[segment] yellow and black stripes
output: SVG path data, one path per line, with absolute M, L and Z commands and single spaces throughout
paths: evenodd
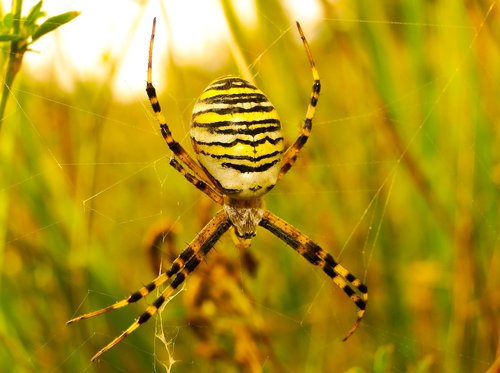
M 216 188 L 202 180 L 195 175 L 190 172 L 176 159 L 172 158 L 169 163 L 175 169 L 185 177 L 188 181 L 218 204 L 223 206 L 224 200 L 223 195 Z
M 352 301 L 358 308 L 357 318 L 353 326 L 343 339 L 345 340 L 354 333 L 364 316 L 368 299 L 368 289 L 363 283 L 335 260 L 332 255 L 323 250 L 320 246 L 315 243 L 291 225 L 270 212 L 265 210 L 260 225 L 281 239 L 301 255 L 309 262 L 314 265 L 319 266 Z
M 92 317 L 124 307 L 145 297 L 160 287 L 165 286 L 159 297 L 124 331 L 96 354 L 91 360 L 94 361 L 133 332 L 157 313 L 201 262 L 221 236 L 230 228 L 234 228 L 237 244 L 241 248 L 248 248 L 259 224 L 282 240 L 312 264 L 321 268 L 358 308 L 356 321 L 344 339 L 348 338 L 356 329 L 364 316 L 368 299 L 367 287 L 319 246 L 291 225 L 264 209 L 262 198 L 293 165 L 299 153 L 309 138 L 321 87 L 319 76 L 306 39 L 298 23 L 297 27 L 309 61 L 314 82 L 310 99 L 301 132 L 295 141 L 285 152 L 281 126 L 276 110 L 263 92 L 242 78 L 228 76 L 217 79 L 206 88 L 194 106 L 190 133 L 194 150 L 199 162 L 195 161 L 173 137 L 163 115 L 152 81 L 152 57 L 156 20 L 154 20 L 150 43 L 146 91 L 159 124 L 162 136 L 174 155 L 169 164 L 193 185 L 223 207 L 174 261 L 168 270 L 126 298 L 102 309 L 73 318 L 68 323 Z
M 68 321 L 68 324 L 77 321 L 99 315 L 106 312 L 120 308 L 137 301 L 145 297 L 160 286 L 172 279 L 169 285 L 164 289 L 159 297 L 123 332 L 99 351 L 92 357 L 91 361 L 95 361 L 104 353 L 110 349 L 129 335 L 158 312 L 161 307 L 184 281 L 189 274 L 194 271 L 198 265 L 224 233 L 230 228 L 231 224 L 225 211 L 222 210 L 218 212 L 189 245 L 172 264 L 169 270 L 159 276 L 149 284 L 134 292 L 129 297 L 103 309 L 79 316 Z
M 152 63 L 154 39 L 156 26 L 156 18 L 154 18 L 153 23 L 149 49 L 146 91 L 153 110 L 159 123 L 161 133 L 167 145 L 176 157 L 190 169 L 196 176 L 196 178 L 201 180 L 206 184 L 211 185 L 211 180 L 200 166 L 173 137 L 169 127 L 162 112 L 160 104 L 157 97 L 156 90 L 152 83 Z
M 214 81 L 204 91 L 194 106 L 190 133 L 195 151 L 200 162 L 207 171 L 221 186 L 224 193 L 244 198 L 257 197 L 274 186 L 284 147 L 284 142 L 281 130 L 281 125 L 276 110 L 264 93 L 247 81 L 241 78 L 230 76 L 225 76 Z
M 308 43 L 298 22 L 296 22 L 297 27 L 307 55 L 313 78 L 313 82 L 312 91 L 303 126 L 299 135 L 294 144 L 287 149 L 283 157 L 281 164 L 281 168 L 279 173 L 278 180 L 282 178 L 290 169 L 296 161 L 298 154 L 307 141 L 310 135 L 312 127 L 312 121 L 314 117 L 316 108 L 320 93 L 321 85 L 318 71 L 317 70 Z

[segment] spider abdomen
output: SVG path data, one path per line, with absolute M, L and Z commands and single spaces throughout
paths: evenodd
M 226 194 L 234 198 L 255 198 L 265 193 L 275 185 L 280 169 L 280 163 L 284 149 L 284 143 L 279 119 L 276 110 L 263 92 L 244 79 L 230 76 L 225 76 L 214 81 L 203 92 L 194 106 L 190 133 L 194 149 L 200 163 L 205 169 L 220 185 Z

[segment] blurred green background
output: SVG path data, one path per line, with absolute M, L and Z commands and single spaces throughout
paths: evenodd
M 491 0 L 377 1 L 321 0 L 314 3 L 320 12 L 316 22 L 303 23 L 320 75 L 323 87 L 311 137 L 294 168 L 266 198 L 267 207 L 314 239 L 369 286 L 369 303 L 366 317 L 357 332 L 346 342 L 340 341 L 355 319 L 356 308 L 328 278 L 263 229 L 251 244 L 257 271 L 252 275 L 228 236 L 224 238 L 163 313 L 160 321 L 150 321 L 92 365 L 90 357 L 131 323 L 148 305 L 144 302 L 66 327 L 65 322 L 78 314 L 103 307 L 128 294 L 156 276 L 144 243 L 152 225 L 170 224 L 177 254 L 216 210 L 212 203 L 168 166 L 169 155 L 145 96 L 122 100 L 111 88 L 124 55 L 103 55 L 101 66 L 108 72 L 103 79 L 79 78 L 70 91 L 57 85 L 54 73 L 37 77 L 21 66 L 0 131 L 0 370 L 4 372 L 88 372 L 189 371 L 402 372 L 500 372 L 499 315 L 500 307 L 499 200 L 500 172 L 500 2 Z M 220 3 L 234 43 L 221 45 L 213 57 L 218 63 L 207 67 L 195 61 L 179 63 L 174 49 L 155 57 L 154 75 L 167 77 L 156 84 L 160 100 L 175 137 L 190 151 L 188 132 L 191 106 L 208 83 L 222 74 L 240 74 L 255 81 L 279 110 L 288 143 L 292 142 L 307 108 L 312 78 L 287 2 L 255 1 L 256 24 L 249 24 L 229 0 Z M 146 52 L 149 34 L 136 35 L 133 27 L 123 38 L 142 37 Z M 151 24 L 151 18 L 137 11 L 137 24 Z M 166 40 L 170 31 L 164 21 L 156 30 Z M 58 33 L 79 25 L 77 21 L 59 28 Z M 146 63 L 136 78 L 146 81 Z M 158 8 L 168 15 L 168 2 Z M 149 2 L 134 2 L 142 9 Z M 121 17 L 118 9 L 109 20 Z

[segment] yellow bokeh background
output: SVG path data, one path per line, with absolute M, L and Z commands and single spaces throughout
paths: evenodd
M 152 16 L 158 16 L 154 79 L 164 113 L 176 139 L 190 151 L 189 127 L 191 107 L 208 83 L 224 74 L 242 75 L 263 90 L 279 111 L 288 144 L 293 142 L 305 114 L 312 84 L 311 71 L 293 22 L 301 17 L 297 2 L 257 1 L 238 7 L 229 0 L 211 3 L 218 18 L 193 5 L 189 13 L 171 13 L 170 2 L 122 1 L 135 12 L 120 15 L 120 5 L 84 10 L 78 18 L 32 46 L 12 87 L 0 133 L 0 370 L 8 372 L 104 372 L 171 371 L 366 372 L 496 372 L 499 368 L 500 255 L 499 250 L 500 48 L 500 2 L 493 0 L 451 1 L 317 1 L 303 6 L 304 26 L 321 79 L 322 89 L 311 137 L 292 170 L 266 198 L 266 207 L 304 232 L 365 282 L 370 290 L 366 318 L 348 342 L 341 341 L 355 319 L 356 307 L 326 276 L 265 230 L 258 230 L 249 259 L 235 249 L 230 236 L 223 238 L 162 313 L 92 364 L 90 357 L 131 323 L 155 298 L 68 327 L 65 322 L 74 316 L 115 302 L 156 277 L 152 256 L 167 266 L 217 210 L 211 202 L 168 165 L 171 154 L 162 139 L 145 92 L 147 52 Z M 167 225 L 171 228 L 165 252 L 158 254 L 144 249 L 153 229 Z M 96 46 L 98 56 L 79 68 L 70 59 L 79 43 Z M 127 31 L 112 34 L 117 48 L 102 46 L 110 25 L 128 23 Z M 174 32 L 190 33 L 190 39 L 203 38 L 210 47 L 189 49 L 187 39 L 174 39 Z M 191 27 L 201 17 L 208 35 Z M 187 26 L 184 31 L 176 31 L 175 23 Z M 79 37 L 68 43 L 66 32 Z M 2 80 L 7 65 L 2 61 Z

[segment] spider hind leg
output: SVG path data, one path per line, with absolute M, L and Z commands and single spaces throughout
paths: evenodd
M 321 268 L 333 281 L 351 300 L 355 304 L 358 309 L 356 321 L 343 339 L 345 341 L 355 332 L 364 316 L 368 299 L 368 290 L 365 284 L 363 283 L 335 260 L 332 255 L 328 253 L 302 233 L 294 227 L 270 212 L 265 210 L 260 225 L 281 239 L 302 256 L 310 263 Z
M 176 290 L 195 269 L 198 265 L 224 233 L 232 226 L 225 211 L 221 209 L 207 224 L 172 264 L 169 270 L 159 276 L 152 282 L 133 293 L 127 298 L 105 308 L 76 317 L 68 321 L 68 324 L 84 319 L 90 318 L 120 308 L 145 297 L 155 289 L 172 279 L 169 285 L 163 290 L 158 298 L 150 305 L 146 309 L 129 327 L 94 355 L 91 361 L 95 361 L 104 353 L 116 345 L 133 332 L 157 313 L 165 302 L 174 294 Z

